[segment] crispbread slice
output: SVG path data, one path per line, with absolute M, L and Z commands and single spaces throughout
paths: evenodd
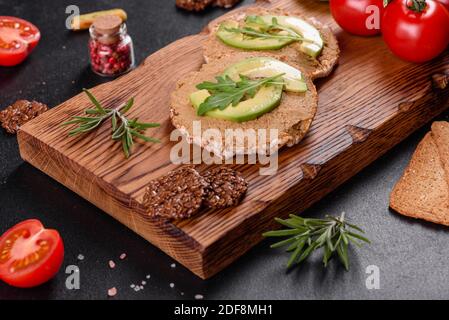
M 439 121 L 432 124 L 431 132 L 437 146 L 442 164 L 445 171 L 446 179 L 449 186 L 449 123 L 445 121 Z
M 185 135 L 188 142 L 198 145 L 220 158 L 230 158 L 237 154 L 255 154 L 260 153 L 260 148 L 265 142 L 255 144 L 251 141 L 245 140 L 243 144 L 234 145 L 232 149 L 226 148 L 225 134 L 227 129 L 242 130 L 248 129 L 253 130 L 265 129 L 267 133 L 264 150 L 266 154 L 272 154 L 284 145 L 291 146 L 300 142 L 307 132 L 316 113 L 318 101 L 318 96 L 314 85 L 311 80 L 303 76 L 309 90 L 305 93 L 298 93 L 284 92 L 280 105 L 273 110 L 254 120 L 238 123 L 205 116 L 201 117 L 197 115 L 189 99 L 190 94 L 198 90 L 195 86 L 204 81 L 209 81 L 213 79 L 231 65 L 248 57 L 247 52 L 224 57 L 203 65 L 200 71 L 196 71 L 189 74 L 183 79 L 178 82 L 177 89 L 172 93 L 170 107 L 170 115 L 173 125 Z M 221 143 L 208 138 L 203 133 L 209 129 L 218 130 L 221 134 L 222 139 Z M 194 121 L 201 121 L 201 137 L 193 133 Z M 270 129 L 277 129 L 279 134 L 276 140 L 270 138 Z M 301 70 L 300 65 L 289 63 L 294 67 Z
M 330 28 L 313 18 L 305 17 L 299 12 L 287 12 L 280 9 L 249 8 L 231 16 L 227 15 L 221 19 L 217 20 L 214 24 L 209 26 L 210 35 L 203 45 L 203 53 L 206 63 L 223 57 L 232 55 L 243 52 L 248 52 L 255 56 L 270 56 L 284 61 L 288 63 L 293 63 L 301 65 L 305 73 L 312 79 L 325 77 L 329 75 L 338 61 L 340 53 L 337 39 Z M 294 43 L 279 50 L 255 51 L 244 50 L 228 46 L 221 42 L 216 36 L 216 32 L 221 22 L 229 20 L 243 21 L 247 15 L 274 15 L 295 16 L 307 21 L 313 25 L 319 30 L 324 41 L 325 45 L 321 54 L 317 59 L 313 59 L 299 50 L 300 43 Z
M 392 191 L 390 198 L 390 207 L 401 214 L 411 217 L 425 220 L 449 226 L 449 190 L 437 145 L 430 131 L 419 144 L 410 162 L 403 175 Z

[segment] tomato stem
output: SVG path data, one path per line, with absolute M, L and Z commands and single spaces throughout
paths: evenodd
M 408 2 L 407 5 L 408 9 L 412 10 L 419 13 L 423 12 L 426 9 L 427 5 L 426 0 L 411 0 L 411 3 Z
M 423 12 L 427 7 L 427 5 L 426 0 L 407 0 L 406 4 L 408 9 L 412 10 L 419 13 Z M 383 0 L 383 6 L 386 7 L 394 0 Z

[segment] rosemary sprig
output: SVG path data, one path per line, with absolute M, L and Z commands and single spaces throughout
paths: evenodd
M 130 110 L 134 103 L 134 98 L 129 99 L 125 104 L 113 109 L 105 109 L 87 89 L 83 89 L 83 90 L 96 108 L 85 109 L 85 113 L 91 117 L 74 116 L 69 121 L 62 123 L 63 126 L 75 124 L 78 126 L 77 127 L 69 131 L 69 136 L 76 136 L 76 135 L 92 131 L 98 127 L 105 121 L 110 118 L 112 125 L 112 139 L 121 141 L 124 154 L 127 159 L 131 153 L 131 149 L 134 144 L 134 138 L 138 138 L 146 142 L 160 143 L 159 139 L 148 137 L 144 135 L 145 130 L 149 128 L 159 127 L 160 123 L 147 123 L 139 122 L 137 118 L 131 120 L 123 115 Z
M 279 74 L 274 76 L 260 79 L 252 80 L 242 74 L 239 81 L 235 81 L 228 76 L 220 76 L 216 77 L 217 83 L 206 81 L 195 86 L 200 90 L 208 90 L 211 95 L 200 105 L 196 113 L 201 116 L 205 115 L 208 111 L 218 109 L 223 110 L 230 105 L 235 106 L 241 102 L 244 98 L 253 98 L 257 92 L 262 86 L 273 85 L 285 85 L 281 77 L 285 74 Z
M 368 239 L 361 235 L 365 232 L 355 225 L 348 223 L 345 219 L 344 211 L 340 217 L 334 217 L 328 216 L 324 219 L 319 219 L 303 218 L 295 215 L 291 215 L 285 220 L 277 218 L 275 220 L 282 225 L 288 227 L 289 229 L 274 231 L 270 231 L 263 234 L 264 237 L 290 237 L 270 246 L 276 248 L 287 246 L 287 252 L 292 252 L 287 264 L 288 269 L 295 264 L 299 264 L 308 258 L 312 252 L 323 247 L 323 263 L 326 268 L 335 251 L 347 271 L 349 267 L 348 247 L 351 243 L 361 247 L 361 242 L 371 243 Z
M 257 25 L 258 29 L 252 28 L 254 27 L 245 26 L 241 28 L 225 28 L 226 31 L 230 32 L 239 33 L 243 35 L 251 38 L 268 39 L 289 40 L 294 41 L 309 41 L 292 30 L 279 24 L 277 18 L 273 17 L 271 24 L 267 24 L 264 20 L 257 16 L 248 16 L 247 21 L 254 25 Z

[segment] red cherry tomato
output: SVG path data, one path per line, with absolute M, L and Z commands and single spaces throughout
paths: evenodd
M 393 0 L 387 7 L 384 13 L 382 21 L 382 31 L 384 39 L 390 49 L 394 54 L 403 59 L 412 62 L 420 63 L 428 61 L 438 56 L 446 49 L 449 44 L 449 11 L 439 2 L 432 0 L 426 0 L 426 6 L 422 12 L 418 12 L 409 8 L 410 2 L 406 0 Z
M 0 279 L 13 286 L 25 288 L 37 286 L 46 282 L 55 276 L 62 264 L 64 255 L 64 248 L 62 240 L 59 234 L 56 230 L 45 229 L 40 221 L 34 219 L 30 219 L 22 222 L 14 226 L 3 234 L 0 238 Z
M 449 0 L 438 0 L 438 2 L 442 3 L 449 11 Z
M 13 66 L 21 63 L 37 45 L 40 39 L 40 32 L 38 28 L 29 22 L 19 18 L 6 16 L 0 16 L 0 66 Z
M 350 33 L 362 36 L 371 36 L 380 34 L 380 24 L 383 11 L 383 0 L 330 0 L 330 7 L 332 15 L 341 28 Z

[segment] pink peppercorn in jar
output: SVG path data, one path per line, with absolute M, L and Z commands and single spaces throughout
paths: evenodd
M 94 72 L 102 76 L 117 76 L 129 71 L 135 66 L 134 53 L 132 39 L 127 33 L 126 24 L 117 16 L 109 15 L 96 18 L 88 31 L 90 31 L 89 50 L 91 67 Z

